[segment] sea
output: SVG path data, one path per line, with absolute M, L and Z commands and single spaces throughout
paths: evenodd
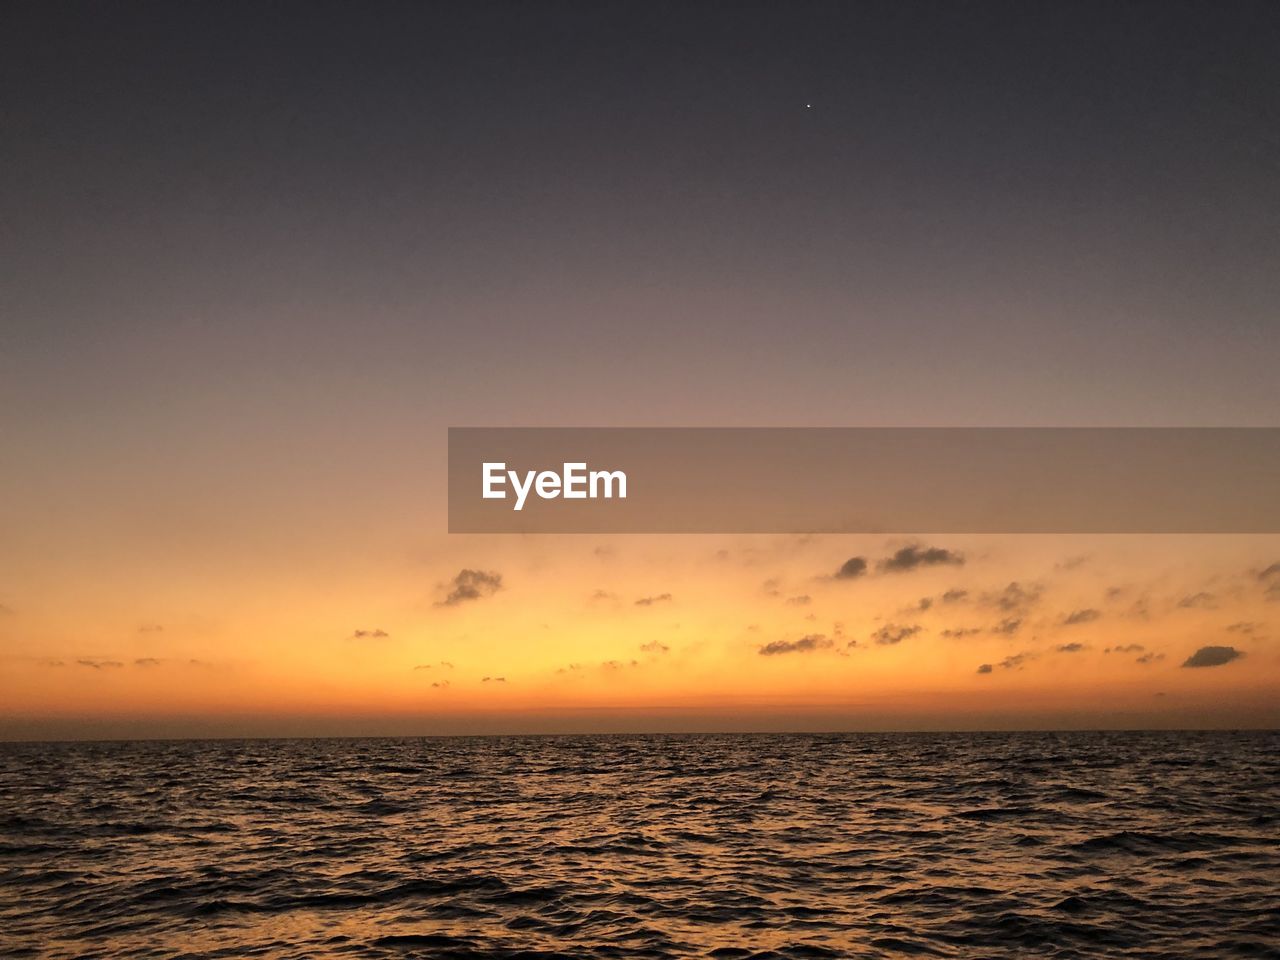
M 939 734 L 523 736 L 459 738 L 158 741 L 0 744 L 0 956 L 7 958 L 637 958 L 1034 957 L 1057 958 L 1280 957 L 1280 732 L 1039 732 Z

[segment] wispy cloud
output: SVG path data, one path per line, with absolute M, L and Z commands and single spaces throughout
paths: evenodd
M 503 588 L 502 574 L 496 572 L 471 569 L 462 569 L 450 582 L 450 588 L 444 599 L 438 602 L 435 606 L 456 606 L 465 602 L 477 600 L 490 596 Z
M 759 648 L 758 653 L 763 656 L 773 656 L 794 653 L 805 653 L 830 648 L 834 643 L 826 636 L 819 634 L 811 634 L 794 641 L 779 640 L 770 642 Z
M 983 604 L 1005 612 L 1017 612 L 1026 610 L 1038 602 L 1042 594 L 1042 588 L 1035 584 L 1026 586 L 1015 580 L 1001 590 L 984 594 L 982 598 Z
M 1006 657 L 1000 662 L 999 666 L 1005 669 L 1020 669 L 1024 664 L 1030 660 L 1035 659 L 1035 654 L 1024 652 Z
M 890 623 L 877 630 L 871 635 L 871 639 L 878 645 L 895 645 L 908 638 L 920 633 L 923 628 L 918 625 L 898 625 Z
M 639 606 L 646 607 L 661 603 L 671 602 L 673 598 L 671 593 L 664 593 L 658 595 L 643 597 L 634 601 L 634 605 Z
M 1214 594 L 1207 592 L 1199 592 L 1194 594 L 1186 596 L 1179 600 L 1177 606 L 1186 609 L 1200 608 L 1215 609 L 1217 605 L 1216 598 Z
M 1063 619 L 1063 625 L 1070 626 L 1084 624 L 1096 621 L 1101 618 L 1102 614 L 1099 610 L 1091 608 L 1074 610 Z
M 351 636 L 351 639 L 382 639 L 390 637 L 389 633 L 379 628 L 373 629 L 356 629 Z

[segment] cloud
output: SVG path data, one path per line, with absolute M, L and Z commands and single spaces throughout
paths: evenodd
M 503 588 L 502 575 L 496 572 L 467 569 L 462 569 L 451 581 L 452 587 L 443 601 L 437 602 L 436 606 L 455 606 L 468 601 L 476 600 L 490 596 Z
M 772 656 L 793 653 L 805 653 L 829 648 L 833 645 L 831 640 L 820 634 L 811 634 L 794 641 L 773 641 L 759 648 L 758 653 L 763 656 Z
M 1280 582 L 1280 562 L 1276 562 L 1258 573 L 1258 579 L 1261 581 L 1268 581 L 1274 578 Z
M 1064 618 L 1063 624 L 1068 626 L 1088 623 L 1098 620 L 1102 616 L 1101 612 L 1096 609 L 1089 608 L 1075 610 Z
M 121 668 L 125 665 L 121 662 L 112 660 L 101 660 L 95 659 L 84 658 L 76 660 L 77 664 L 94 669 L 108 669 Z
M 430 670 L 438 667 L 444 669 L 452 669 L 455 667 L 451 662 L 441 661 L 436 664 L 420 664 L 413 667 L 414 671 Z
M 1005 669 L 1018 669 L 1022 667 L 1024 663 L 1034 658 L 1033 654 L 1024 652 L 1006 657 L 1001 662 L 999 666 Z
M 871 637 L 878 645 L 895 645 L 908 638 L 921 632 L 922 628 L 917 625 L 900 626 L 893 624 L 889 624 L 872 633 Z
M 482 683 L 505 683 L 506 681 L 505 677 L 499 676 L 486 676 L 482 678 Z
M 135 659 L 134 663 L 136 666 L 145 667 L 160 666 L 163 662 L 161 659 L 150 657 L 141 658 Z
M 1249 635 L 1255 633 L 1261 625 L 1255 622 L 1241 621 L 1229 625 L 1225 628 L 1227 632 L 1239 633 Z
M 922 567 L 944 565 L 961 565 L 965 562 L 962 554 L 943 548 L 914 545 L 901 548 L 889 558 L 882 559 L 877 565 L 880 572 L 908 572 Z
M 1074 653 L 1083 651 L 1089 649 L 1085 644 L 1077 642 L 1066 643 L 1055 647 L 1056 652 L 1063 653 Z
M 1176 605 L 1180 608 L 1204 608 L 1211 609 L 1216 608 L 1216 598 L 1212 593 L 1204 592 L 1199 592 L 1195 594 L 1183 597 Z
M 639 649 L 644 652 L 658 654 L 666 654 L 670 650 L 669 646 L 655 640 L 641 645 Z
M 138 632 L 144 634 L 151 634 L 163 632 L 164 628 L 161 624 L 143 624 L 138 628 Z
M 991 629 L 991 632 L 1000 635 L 1012 635 L 1019 630 L 1023 622 L 1021 618 L 1006 618 Z
M 365 629 L 356 629 L 351 636 L 351 639 L 382 639 L 387 638 L 391 635 L 380 628 L 376 628 L 371 630 Z
M 979 665 L 976 672 L 979 674 L 988 674 L 992 673 L 993 669 L 992 665 L 988 663 Z
M 616 660 L 605 661 L 600 664 L 602 670 L 608 672 L 612 672 L 628 668 L 635 668 L 640 666 L 639 662 L 633 659 L 628 662 L 624 662 Z
M 1243 653 L 1230 646 L 1206 646 L 1200 648 L 1185 661 L 1183 662 L 1182 667 L 1198 668 L 1203 667 L 1212 667 L 1224 665 L 1243 656 Z
M 669 592 L 658 595 L 640 598 L 634 601 L 634 605 L 646 607 L 651 606 L 658 603 L 671 602 L 673 598 Z
M 867 572 L 868 566 L 867 560 L 863 557 L 859 556 L 855 556 L 850 558 L 844 562 L 834 575 L 835 579 L 854 579 L 862 576 Z
M 788 598 L 785 603 L 790 606 L 803 606 L 811 603 L 811 597 L 808 595 L 799 595 Z
M 1150 652 L 1143 654 L 1135 659 L 1136 663 L 1144 665 L 1160 661 L 1165 659 L 1165 654 Z
M 444 689 L 450 687 L 450 681 L 446 680 L 434 682 L 430 685 L 434 689 Z
M 597 589 L 590 595 L 589 602 L 593 603 L 608 602 L 616 602 L 618 599 L 614 593 L 601 589 Z
M 997 592 L 984 594 L 982 600 L 984 604 L 1006 612 L 1022 611 L 1037 603 L 1043 590 L 1038 586 L 1034 585 L 1026 587 L 1015 581 L 1010 583 L 1002 590 Z
M 947 638 L 958 639 L 979 634 L 983 632 L 980 628 L 953 628 L 951 629 L 946 629 L 941 632 L 941 636 Z
M 1121 645 L 1106 648 L 1103 653 L 1126 653 L 1135 652 L 1140 653 L 1146 649 L 1142 644 L 1132 643 L 1131 644 Z
M 950 589 L 943 593 L 941 597 L 943 603 L 955 603 L 963 601 L 969 596 L 969 591 L 962 589 Z
M 916 603 L 916 609 L 922 612 L 930 609 L 933 605 L 934 600 L 930 597 L 923 597 Z

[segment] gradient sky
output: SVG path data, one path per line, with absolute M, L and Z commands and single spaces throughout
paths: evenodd
M 1280 403 L 1280 14 L 1274 4 L 211 4 L 6 4 L 0 30 L 0 736 L 564 729 L 1275 724 L 1280 665 L 1270 565 L 1280 560 L 1280 538 L 947 538 L 964 563 L 883 576 L 874 564 L 907 544 L 890 538 L 451 538 L 444 533 L 445 427 L 455 425 L 1275 425 Z M 501 573 L 493 596 L 438 607 L 462 569 Z M 1010 634 L 998 598 L 1010 582 L 1038 585 Z M 1203 670 L 1180 665 L 1202 646 L 1232 646 L 1243 658 Z M 873 573 L 855 583 L 830 579 L 849 556 L 867 556 Z M 951 588 L 969 591 L 957 610 L 907 608 Z M 762 646 L 820 635 L 827 646 L 763 657 Z M 1131 643 L 1165 658 L 1144 663 L 1104 650 Z M 921 627 L 894 645 L 873 639 L 887 625 Z

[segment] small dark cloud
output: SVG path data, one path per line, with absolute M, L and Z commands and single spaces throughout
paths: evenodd
M 1077 642 L 1068 643 L 1056 646 L 1055 650 L 1060 653 L 1072 653 L 1081 652 L 1089 649 L 1085 644 Z
M 767 596 L 776 597 L 781 595 L 780 587 L 782 582 L 777 578 L 769 578 L 762 582 L 761 587 L 761 592 Z
M 1063 624 L 1068 626 L 1088 623 L 1098 620 L 1103 615 L 1097 609 L 1089 608 L 1074 610 L 1063 619 Z
M 1246 635 L 1252 635 L 1261 627 L 1259 623 L 1243 621 L 1230 624 L 1225 628 L 1227 632 L 1238 633 Z
M 1136 663 L 1145 665 L 1161 661 L 1165 659 L 1165 654 L 1161 653 L 1149 652 L 1138 656 L 1135 660 Z
M 976 672 L 979 674 L 988 674 L 992 673 L 993 669 L 992 665 L 988 663 L 979 665 Z
M 977 635 L 983 632 L 981 628 L 953 628 L 946 629 L 941 632 L 942 637 L 954 639 L 961 639 L 965 637 Z
M 378 627 L 374 629 L 356 629 L 351 636 L 351 639 L 382 639 L 387 638 L 391 635 Z
M 503 588 L 502 575 L 496 572 L 470 569 L 462 569 L 453 579 L 448 593 L 442 601 L 437 602 L 436 606 L 455 606 L 465 602 L 481 599 L 492 595 Z
M 895 645 L 908 638 L 921 632 L 922 627 L 915 625 L 907 625 L 901 626 L 894 624 L 888 624 L 871 634 L 871 638 L 878 645 Z
M 44 658 L 37 661 L 40 666 L 55 668 L 65 667 L 64 661 L 56 658 Z
M 943 593 L 941 597 L 943 603 L 955 603 L 960 602 L 968 598 L 969 592 L 963 589 L 950 589 Z
M 671 602 L 673 598 L 670 593 L 664 593 L 662 594 L 640 598 L 634 601 L 634 605 L 646 607 L 661 603 Z
M 160 665 L 164 662 L 160 659 L 152 657 L 136 658 L 134 664 L 140 667 L 151 667 Z
M 413 666 L 413 670 L 418 671 L 437 669 L 453 669 L 453 664 L 449 662 L 441 661 L 435 664 L 421 664 Z
M 1193 668 L 1222 666 L 1243 656 L 1243 653 L 1230 646 L 1206 646 L 1200 648 L 1185 661 L 1181 666 Z
M 1113 647 L 1109 647 L 1104 650 L 1104 653 L 1140 653 L 1146 649 L 1142 644 L 1132 643 L 1131 644 L 1119 645 Z
M 1079 555 L 1066 558 L 1054 565 L 1057 570 L 1068 571 L 1076 569 L 1082 566 L 1089 561 L 1090 557 L 1087 555 Z
M 773 656 L 794 653 L 805 653 L 817 650 L 830 648 L 833 644 L 831 640 L 820 634 L 811 634 L 794 641 L 773 641 L 759 648 L 758 653 L 763 656 Z
M 101 660 L 95 659 L 83 658 L 76 660 L 77 664 L 86 667 L 99 670 L 106 669 L 122 668 L 125 665 L 121 662 L 112 660 Z
M 667 645 L 655 640 L 641 645 L 639 649 L 643 652 L 657 654 L 659 655 L 668 653 L 670 649 Z
M 1021 627 L 1023 622 L 1021 618 L 1006 618 L 998 624 L 991 628 L 991 632 L 995 634 L 1008 636 L 1016 633 Z
M 808 595 L 799 595 L 788 598 L 785 603 L 790 606 L 804 606 L 811 603 L 811 597 Z
M 1204 592 L 1197 593 L 1183 597 L 1177 604 L 1179 608 L 1202 608 L 1211 609 L 1216 608 L 1216 598 L 1212 593 Z
M 1023 611 L 1037 603 L 1043 590 L 1037 585 L 1025 586 L 1016 581 L 1010 583 L 1002 590 L 985 594 L 982 599 L 984 604 L 1006 612 L 1012 612 Z
M 902 548 L 889 557 L 881 560 L 877 566 L 880 571 L 888 573 L 907 572 L 923 567 L 946 565 L 961 565 L 965 562 L 962 554 L 943 548 L 913 545 Z
M 834 575 L 836 579 L 855 579 L 862 576 L 867 572 L 868 566 L 867 560 L 863 557 L 859 556 L 855 556 L 850 558 L 844 562 Z
M 434 689 L 444 689 L 450 687 L 450 681 L 446 680 L 441 681 L 432 682 L 431 687 Z
M 633 659 L 628 662 L 613 660 L 602 662 L 600 665 L 603 670 L 607 672 L 613 672 L 629 668 L 635 668 L 640 666 L 639 662 Z
M 999 666 L 1005 669 L 1019 669 L 1029 660 L 1034 659 L 1034 655 L 1029 653 L 1024 652 L 1006 657 L 1000 662 Z
M 164 629 L 162 625 L 158 624 L 145 624 L 138 627 L 138 632 L 144 634 L 153 634 L 163 632 Z
M 482 678 L 482 683 L 505 683 L 506 681 L 505 677 L 499 676 L 486 676 Z
M 1265 582 L 1274 579 L 1280 582 L 1280 562 L 1272 564 L 1258 573 L 1258 579 Z
M 934 600 L 930 597 L 923 597 L 916 603 L 916 609 L 922 612 L 929 610 L 933 605 Z
M 619 599 L 614 593 L 601 589 L 597 589 L 590 596 L 589 601 L 593 603 L 611 602 L 615 602 Z

